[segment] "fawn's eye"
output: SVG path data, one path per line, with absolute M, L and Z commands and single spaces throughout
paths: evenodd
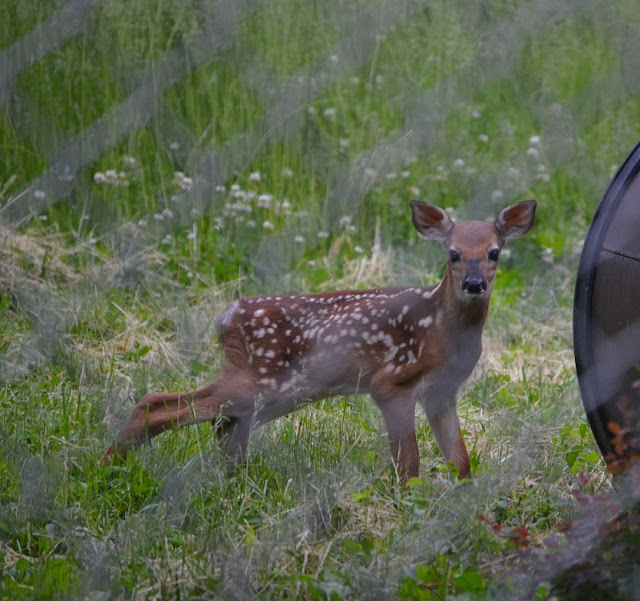
M 493 249 L 489 252 L 488 256 L 489 260 L 493 262 L 497 262 L 499 258 L 500 254 L 500 250 L 498 249 Z
M 449 252 L 449 256 L 451 263 L 455 263 L 459 262 L 461 258 L 459 253 L 455 250 L 450 248 Z

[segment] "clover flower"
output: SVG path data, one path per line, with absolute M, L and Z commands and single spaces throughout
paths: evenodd
M 273 196 L 270 194 L 262 194 L 258 196 L 258 200 L 257 204 L 259 208 L 266 209 L 270 207 L 273 200 Z

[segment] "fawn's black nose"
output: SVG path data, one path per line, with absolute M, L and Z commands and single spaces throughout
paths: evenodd
M 482 277 L 473 276 L 465 278 L 462 284 L 462 289 L 469 294 L 480 294 L 484 292 L 487 288 L 486 281 Z

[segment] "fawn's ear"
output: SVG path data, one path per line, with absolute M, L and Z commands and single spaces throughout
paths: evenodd
M 504 209 L 495 221 L 494 225 L 502 235 L 505 241 L 518 238 L 526 234 L 533 226 L 535 222 L 535 214 L 537 203 L 535 200 L 526 200 L 515 204 Z
M 413 224 L 419 233 L 425 238 L 439 241 L 444 243 L 448 235 L 454 226 L 454 222 L 449 217 L 445 211 L 429 203 L 416 200 L 412 200 L 410 204 L 412 211 L 412 218 Z

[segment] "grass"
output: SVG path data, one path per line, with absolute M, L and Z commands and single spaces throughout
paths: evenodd
M 612 172 L 637 142 L 640 102 L 624 74 L 632 55 L 633 4 L 589 2 L 548 12 L 543 2 L 315 3 L 279 0 L 252 4 L 136 1 L 95 6 L 80 32 L 16 76 L 0 114 L 0 599 L 176 599 L 180 598 L 347 599 L 544 598 L 554 593 L 549 580 L 521 579 L 537 571 L 568 519 L 582 512 L 574 491 L 605 493 L 610 486 L 583 414 L 574 372 L 570 326 L 574 280 L 582 239 Z M 459 397 L 459 406 L 475 479 L 463 487 L 452 481 L 424 419 L 418 420 L 422 478 L 402 491 L 390 467 L 380 415 L 366 397 L 330 398 L 256 431 L 248 464 L 231 474 L 206 425 L 166 434 L 130 456 L 123 466 L 100 467 L 98 459 L 136 399 L 149 390 L 193 388 L 216 377 L 221 358 L 213 327 L 214 317 L 238 294 L 309 291 L 438 281 L 444 263 L 441 249 L 420 242 L 409 221 L 408 201 L 415 196 L 449 208 L 456 217 L 489 217 L 510 202 L 534 196 L 540 203 L 536 229 L 503 257 L 487 326 L 483 358 Z M 64 171 L 65 147 L 97 121 L 116 130 L 115 111 L 155 68 L 171 71 L 171 80 L 146 102 L 147 117 L 79 170 Z M 31 1 L 10 5 L 12 27 L 0 25 L 0 47 L 5 50 L 55 12 Z M 82 141 L 87 152 L 101 147 L 91 138 Z

